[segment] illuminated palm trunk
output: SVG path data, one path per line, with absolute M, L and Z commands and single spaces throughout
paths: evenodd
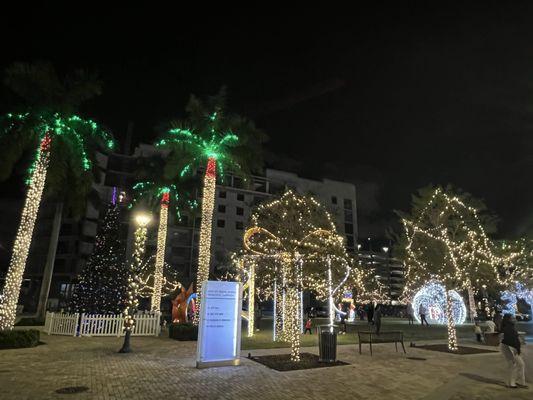
M 455 322 L 453 318 L 453 309 L 452 298 L 450 294 L 450 291 L 446 290 L 446 314 L 447 320 L 448 342 L 448 349 L 451 351 L 457 351 L 458 349 Z
M 137 227 L 134 234 L 134 247 L 133 258 L 130 267 L 130 273 L 128 279 L 128 290 L 126 302 L 126 306 L 124 310 L 124 315 L 123 326 L 125 333 L 125 337 L 123 345 L 119 352 L 122 353 L 128 353 L 131 351 L 130 342 L 130 338 L 135 325 L 135 313 L 137 312 L 138 304 L 138 293 L 140 285 L 139 272 L 144 255 L 147 236 L 147 230 L 146 225 Z
M 151 303 L 151 311 L 160 311 L 163 275 L 167 233 L 168 217 L 168 211 L 170 196 L 169 192 L 164 192 L 162 196 L 160 207 L 159 226 L 158 230 L 157 245 L 154 276 L 154 285 Z
M 38 213 L 45 184 L 48 166 L 50 159 L 50 151 L 51 137 L 47 134 L 41 141 L 34 169 L 32 173 L 19 227 L 14 243 L 13 252 L 5 282 L 3 293 L 3 297 L 0 303 L 0 331 L 12 329 L 14 325 L 16 316 L 16 309 L 19 297 L 22 280 L 31 243 L 36 220 Z
M 199 249 L 199 255 L 197 277 L 197 295 L 196 308 L 193 322 L 196 326 L 198 324 L 202 299 L 201 287 L 203 282 L 208 280 L 210 267 L 211 247 L 212 226 L 213 214 L 215 202 L 216 178 L 216 159 L 211 156 L 208 160 L 204 181 L 202 203 L 202 210 Z

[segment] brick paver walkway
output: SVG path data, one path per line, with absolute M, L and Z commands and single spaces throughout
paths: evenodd
M 357 353 L 354 346 L 340 346 L 339 358 L 351 364 L 347 366 L 288 372 L 277 372 L 244 358 L 241 367 L 228 367 L 199 370 L 195 368 L 195 342 L 179 342 L 162 338 L 132 338 L 133 354 L 116 354 L 123 340 L 119 338 L 75 338 L 43 335 L 42 340 L 47 343 L 38 348 L 0 351 L 0 399 L 151 399 L 388 399 L 533 399 L 533 388 L 512 390 L 503 387 L 504 362 L 499 354 L 460 356 L 409 348 L 407 356 L 395 352 L 393 344 L 376 345 L 373 358 L 366 349 L 362 356 Z M 55 390 L 68 386 L 87 386 L 89 391 L 78 394 L 56 394 Z M 528 365 L 528 379 L 533 387 L 533 359 L 526 349 L 525 356 Z M 288 349 L 251 350 L 254 355 L 288 352 Z M 424 357 L 426 361 L 408 359 L 407 357 Z M 316 352 L 316 347 L 302 350 Z

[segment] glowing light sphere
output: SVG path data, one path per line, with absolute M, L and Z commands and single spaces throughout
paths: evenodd
M 438 282 L 432 281 L 424 285 L 415 295 L 412 303 L 415 313 L 415 317 L 420 323 L 419 309 L 422 304 L 427 311 L 426 318 L 430 324 L 447 324 L 446 311 L 446 292 L 444 286 Z M 463 299 L 455 290 L 451 290 L 450 294 L 452 302 L 452 313 L 455 324 L 463 324 L 467 316 L 467 310 Z

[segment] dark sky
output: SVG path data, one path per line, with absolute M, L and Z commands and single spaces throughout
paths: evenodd
M 206 11 L 120 9 L 77 12 L 75 18 L 44 6 L 2 16 L 0 35 L 3 39 L 3 67 L 13 61 L 50 60 L 61 71 L 82 67 L 98 71 L 104 83 L 104 94 L 83 110 L 112 129 L 116 136 L 123 137 L 129 120 L 135 123 L 135 141 L 151 142 L 157 124 L 181 115 L 190 92 L 202 95 L 215 93 L 222 84 L 228 85 L 231 109 L 251 117 L 272 137 L 267 147 L 271 162 L 282 168 L 291 168 L 303 175 L 354 181 L 358 186 L 361 235 L 380 236 L 394 209 L 408 209 L 411 193 L 429 183 L 454 184 L 483 199 L 502 219 L 500 228 L 502 235 L 520 235 L 533 229 L 533 2 L 510 2 L 488 7 L 486 2 L 472 2 L 455 7 L 443 1 L 438 8 L 399 7 L 395 8 L 339 10 L 334 14 L 315 16 L 299 14 L 258 18 L 262 11 L 256 9 L 253 17 L 206 15 Z M 11 106 L 6 89 L 2 89 L 1 112 Z

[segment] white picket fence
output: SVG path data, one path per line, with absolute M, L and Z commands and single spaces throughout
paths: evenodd
M 49 334 L 58 335 L 85 336 L 120 336 L 124 334 L 123 325 L 123 315 L 115 315 L 84 314 L 80 314 L 54 313 L 47 312 L 45 326 L 45 332 Z M 132 336 L 158 336 L 161 330 L 160 323 L 160 313 L 154 313 L 146 314 L 140 313 L 135 315 L 135 326 L 132 332 Z
M 57 335 L 61 335 L 76 336 L 79 318 L 79 314 L 77 313 L 72 314 L 62 313 L 54 313 L 46 312 L 45 328 L 45 332 L 49 334 Z

